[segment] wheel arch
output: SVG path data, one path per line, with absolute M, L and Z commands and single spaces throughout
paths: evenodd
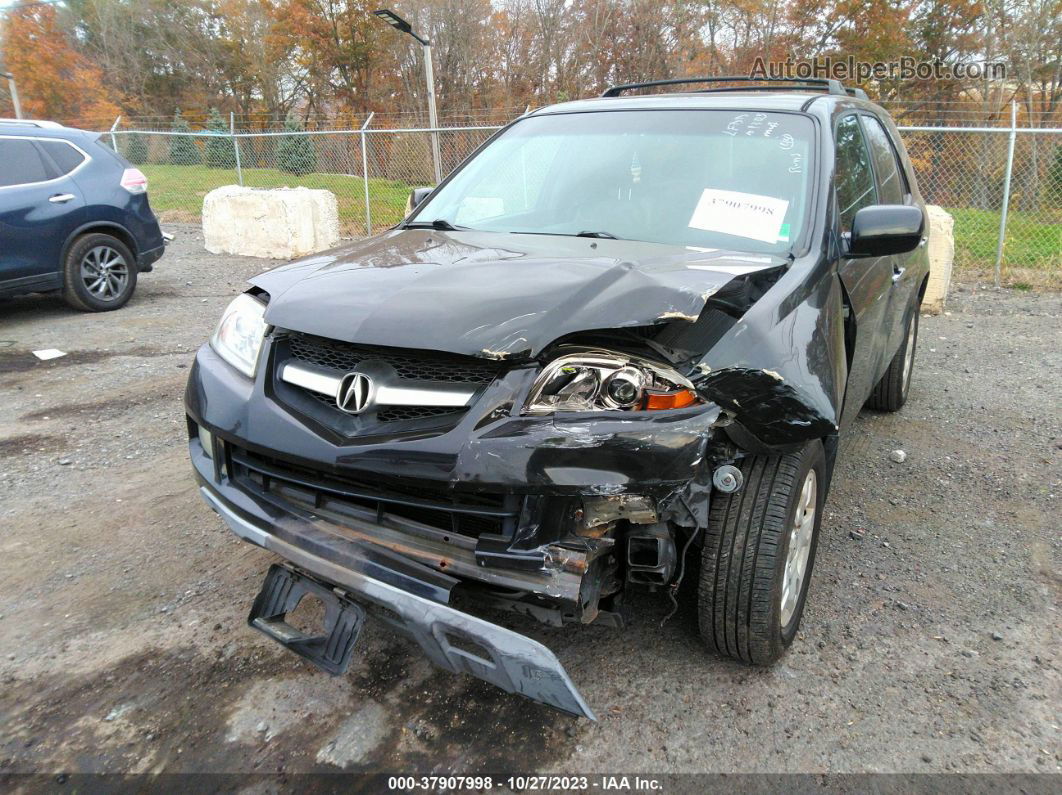
M 65 263 L 66 258 L 71 248 L 78 239 L 88 234 L 97 233 L 102 233 L 111 235 L 128 247 L 135 261 L 130 265 L 136 267 L 135 260 L 139 257 L 139 250 L 134 236 L 125 227 L 118 223 L 110 221 L 91 221 L 81 225 L 68 235 L 67 239 L 62 248 L 59 265 L 61 271 Z

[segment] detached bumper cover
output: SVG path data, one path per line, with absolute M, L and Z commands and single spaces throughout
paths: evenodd
M 415 565 L 353 540 L 338 548 L 334 537 L 329 545 L 314 543 L 317 530 L 310 524 L 305 525 L 305 544 L 282 538 L 264 523 L 247 517 L 244 512 L 228 503 L 207 485 L 201 487 L 201 495 L 239 537 L 273 552 L 314 575 L 344 589 L 376 617 L 417 642 L 434 664 L 453 673 L 470 673 L 512 693 L 517 693 L 577 716 L 596 718 L 553 653 L 536 641 L 435 600 L 448 594 L 447 577 L 424 568 L 425 580 L 420 580 Z M 298 519 L 291 518 L 284 525 L 298 524 Z

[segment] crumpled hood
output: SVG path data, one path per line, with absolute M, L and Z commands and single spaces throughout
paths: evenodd
M 782 265 L 785 261 L 771 256 L 695 250 L 662 244 L 552 236 L 422 230 L 396 230 L 334 250 L 314 255 L 255 277 L 251 282 L 271 295 L 266 321 L 276 326 L 355 343 L 436 350 L 492 358 L 520 358 L 536 356 L 552 342 L 573 332 L 696 320 L 709 297 L 734 277 Z

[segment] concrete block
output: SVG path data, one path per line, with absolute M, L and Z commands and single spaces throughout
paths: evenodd
M 203 199 L 202 225 L 206 248 L 209 252 L 278 259 L 288 259 L 332 248 L 339 243 L 338 203 L 334 194 L 327 190 L 303 188 L 258 189 L 229 185 L 211 191 Z
M 930 271 L 927 288 L 922 304 L 922 312 L 937 314 L 943 313 L 949 287 L 954 259 L 955 244 L 954 239 L 954 218 L 940 206 L 926 205 L 928 220 L 928 252 Z

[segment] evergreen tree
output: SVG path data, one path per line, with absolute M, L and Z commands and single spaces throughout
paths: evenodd
M 175 135 L 170 137 L 169 162 L 176 165 L 195 165 L 202 162 L 202 157 L 198 147 L 190 135 Z M 191 128 L 183 118 L 179 109 L 176 110 L 170 130 L 175 133 L 191 133 Z
M 206 165 L 211 168 L 224 168 L 231 169 L 235 167 L 235 156 L 233 140 L 229 135 L 230 131 L 229 127 L 216 109 L 211 109 L 206 127 L 210 131 L 227 137 L 211 137 L 207 139 L 204 155 Z
M 295 175 L 303 175 L 314 171 L 316 167 L 316 155 L 314 146 L 310 136 L 304 135 L 287 135 L 279 137 L 276 151 L 278 164 L 281 169 Z M 302 132 L 304 128 L 296 118 L 289 116 L 285 122 L 284 129 L 290 132 Z
M 125 151 L 124 156 L 132 163 L 137 165 L 145 163 L 148 158 L 148 146 L 145 138 L 141 133 L 138 132 L 125 136 Z

